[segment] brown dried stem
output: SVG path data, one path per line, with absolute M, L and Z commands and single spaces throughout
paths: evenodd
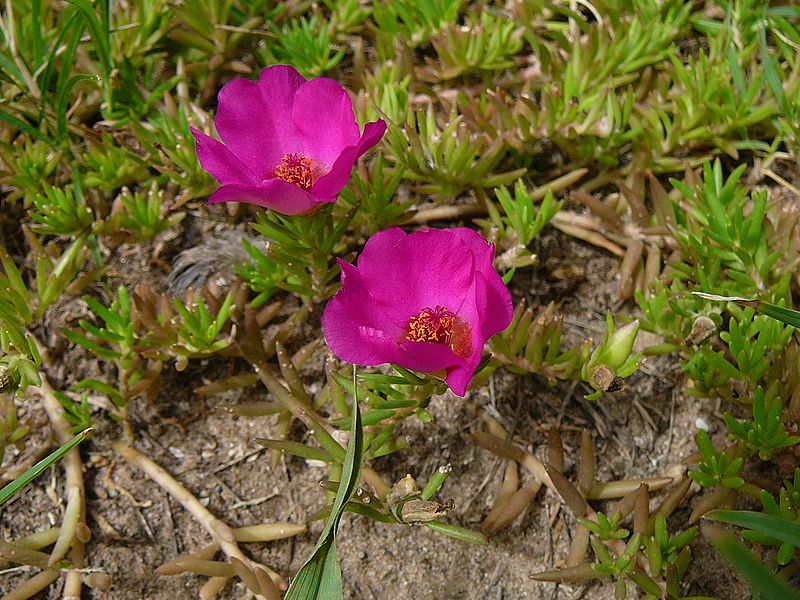
M 497 455 L 518 462 L 537 478 L 538 481 L 546 485 L 555 493 L 559 493 L 557 489 L 552 483 L 542 463 L 532 454 L 521 449 L 510 442 L 484 432 L 477 432 L 472 434 L 472 439 L 484 448 Z
M 85 543 L 77 533 L 78 529 L 86 530 L 86 509 L 82 462 L 78 448 L 73 448 L 63 459 L 65 474 L 65 494 L 67 502 L 61 527 L 49 559 L 49 567 L 53 566 L 68 553 L 72 568 L 82 568 L 85 555 Z M 45 375 L 41 373 L 42 385 L 38 388 L 32 388 L 32 393 L 37 393 L 41 396 L 43 405 L 55 432 L 60 445 L 66 444 L 73 436 L 69 433 L 70 423 L 62 417 L 63 409 Z M 82 577 L 81 573 L 71 569 L 67 574 L 63 594 L 65 600 L 77 599 L 81 597 Z
M 481 527 L 484 532 L 491 533 L 499 530 L 497 523 L 503 515 L 507 513 L 507 507 L 511 499 L 518 490 L 519 480 L 517 465 L 516 461 L 508 461 L 501 486 L 498 492 L 492 509 L 486 517 Z
M 178 501 L 190 514 L 201 523 L 226 555 L 237 574 L 241 576 L 250 589 L 263 592 L 256 597 L 265 597 L 272 590 L 264 590 L 258 585 L 252 587 L 253 582 L 257 582 L 255 573 L 260 569 L 265 569 L 276 586 L 284 590 L 288 587 L 286 581 L 274 571 L 247 558 L 239 548 L 236 542 L 234 530 L 218 519 L 199 502 L 196 497 L 179 483 L 165 470 L 153 461 L 136 450 L 120 442 L 115 442 L 113 446 L 115 451 L 122 456 L 133 466 L 143 472 Z
M 60 576 L 60 571 L 56 569 L 46 569 L 25 581 L 12 591 L 4 595 L 0 600 L 27 600 L 45 588 L 56 580 Z
M 211 600 L 217 596 L 227 584 L 230 579 L 226 577 L 212 577 L 200 588 L 199 596 L 201 600 Z

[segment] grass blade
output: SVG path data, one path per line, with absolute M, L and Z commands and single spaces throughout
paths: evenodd
M 763 562 L 749 551 L 731 535 L 726 533 L 715 533 L 712 537 L 712 541 L 719 552 L 726 557 L 747 582 L 753 591 L 765 600 L 800 600 L 800 595 L 788 584 L 773 574 Z
M 692 292 L 692 294 L 708 300 L 719 301 L 731 301 L 741 306 L 749 307 L 760 313 L 764 314 L 791 326 L 800 328 L 800 311 L 798 311 L 762 301 L 757 299 L 750 299 L 732 296 L 723 296 L 698 292 Z
M 717 510 L 710 513 L 707 517 L 719 521 L 736 525 L 745 528 L 760 532 L 775 538 L 783 542 L 787 542 L 795 546 L 800 546 L 800 524 L 778 517 L 769 514 L 747 511 Z
M 57 143 L 24 120 L 20 119 L 4 110 L 0 108 L 0 119 L 27 134 L 46 143 L 55 149 L 59 148 Z
M 353 495 L 359 484 L 363 457 L 363 433 L 358 399 L 354 396 L 354 406 L 352 414 L 351 436 L 348 445 L 342 470 L 341 481 L 327 523 L 311 556 L 294 578 L 287 592 L 284 600 L 343 600 L 341 569 L 338 560 L 336 546 L 336 533 L 338 525 L 347 503 Z M 355 390 L 355 367 L 354 369 L 354 386 Z
M 72 449 L 84 440 L 94 429 L 88 428 L 77 435 L 71 440 L 33 466 L 1 489 L 0 490 L 0 505 L 4 504 L 15 494 L 29 483 L 50 466 L 59 460 Z

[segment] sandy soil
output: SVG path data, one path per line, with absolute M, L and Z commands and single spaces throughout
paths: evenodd
M 395 481 L 410 472 L 423 482 L 441 464 L 454 467 L 440 496 L 456 501 L 448 521 L 477 529 L 490 508 L 501 481 L 503 461 L 474 444 L 467 434 L 479 429 L 478 415 L 490 409 L 520 444 L 542 455 L 548 426 L 560 424 L 568 458 L 574 458 L 582 427 L 590 430 L 598 456 L 598 478 L 608 479 L 681 473 L 680 462 L 693 451 L 698 418 L 718 430 L 721 422 L 712 402 L 689 398 L 681 393 L 682 376 L 676 361 L 668 357 L 650 360 L 622 391 L 591 404 L 583 400 L 583 388 L 566 381 L 551 388 L 538 376 L 518 376 L 499 371 L 488 384 L 461 399 L 448 395 L 433 398 L 429 408 L 437 419 L 427 426 L 410 419 L 403 427 L 410 447 L 372 464 L 387 480 Z M 135 401 L 130 409 L 138 448 L 169 471 L 218 517 L 233 526 L 279 521 L 303 522 L 323 505 L 324 495 L 318 484 L 327 472 L 296 458 L 287 457 L 273 470 L 254 438 L 271 436 L 272 419 L 231 416 L 222 407 L 268 396 L 260 387 L 211 397 L 197 396 L 192 390 L 215 374 L 244 371 L 246 364 L 224 358 L 193 362 L 183 374 L 166 367 L 163 387 L 155 402 Z M 614 596 L 610 584 L 560 585 L 533 582 L 528 575 L 562 565 L 576 522 L 554 494 L 543 489 L 520 518 L 480 547 L 457 541 L 420 526 L 388 526 L 351 514 L 344 518 L 338 539 L 347 596 L 356 600 L 537 599 L 605 600 Z M 98 414 L 99 431 L 83 448 L 91 539 L 87 564 L 114 577 L 110 590 L 87 590 L 85 598 L 172 600 L 196 598 L 205 578 L 191 575 L 164 577 L 153 574 L 157 565 L 210 542 L 202 527 L 158 486 L 113 454 L 110 443 L 120 435 L 118 425 Z M 598 250 L 550 231 L 539 245 L 542 266 L 522 272 L 514 279 L 515 298 L 526 297 L 534 306 L 552 300 L 560 300 L 573 339 L 601 331 L 606 310 L 631 311 L 616 302 L 615 261 Z M 64 506 L 55 492 L 63 486 L 62 468 L 54 467 L 0 513 L 0 538 L 12 539 L 59 523 Z M 747 592 L 707 544 L 699 539 L 692 550 L 701 556 L 687 575 L 687 595 L 711 595 L 733 600 L 748 598 Z M 264 544 L 242 544 L 248 554 L 288 577 L 300 568 L 316 542 L 322 523 L 316 520 L 300 537 Z M 60 388 L 101 370 L 84 352 L 64 346 L 63 362 L 50 375 Z M 142 252 L 120 264 L 116 277 L 136 276 L 163 282 L 163 275 Z M 20 568 L 0 572 L 0 592 L 7 593 L 35 570 Z M 319 377 L 326 351 L 323 347 L 305 369 L 308 383 Z M 225 588 L 218 598 L 247 598 L 246 590 L 239 584 Z M 677 527 L 686 521 L 694 496 L 669 521 Z M 36 596 L 40 598 L 61 598 L 60 583 Z M 557 265 L 580 265 L 567 276 L 558 275 Z M 182 242 L 178 238 L 164 255 L 169 259 Z M 43 444 L 48 433 L 46 427 L 33 438 Z M 21 411 L 39 411 L 34 398 Z M 305 340 L 299 337 L 288 342 L 296 348 Z M 295 438 L 305 432 L 297 425 Z

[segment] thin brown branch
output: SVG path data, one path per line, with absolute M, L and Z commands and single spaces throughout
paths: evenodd
M 65 455 L 63 462 L 66 477 L 65 486 L 65 494 L 67 502 L 60 531 L 50 556 L 49 565 L 53 566 L 69 552 L 69 558 L 73 569 L 80 569 L 84 566 L 85 544 L 77 533 L 77 528 L 86 529 L 86 508 L 82 461 L 77 447 Z M 44 373 L 41 373 L 42 386 L 30 390 L 41 396 L 43 405 L 55 432 L 59 444 L 65 444 L 71 440 L 72 436 L 69 431 L 70 425 L 63 417 L 63 409 Z M 76 570 L 71 570 L 67 572 L 63 595 L 64 600 L 80 599 L 83 575 Z
M 173 497 L 196 519 L 201 523 L 228 558 L 235 569 L 237 565 L 234 559 L 240 561 L 242 565 L 255 574 L 259 568 L 266 570 L 275 585 L 281 589 L 287 589 L 287 582 L 281 576 L 270 569 L 247 558 L 238 547 L 233 529 L 217 518 L 201 504 L 197 498 L 179 483 L 164 469 L 149 458 L 132 448 L 120 442 L 115 442 L 113 446 L 115 451 L 127 460 L 130 464 L 144 473 Z M 258 594 L 259 599 L 265 597 Z

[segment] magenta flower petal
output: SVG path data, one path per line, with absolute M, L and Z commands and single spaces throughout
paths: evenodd
M 221 184 L 246 182 L 254 184 L 258 182 L 251 171 L 223 144 L 217 140 L 193 128 L 189 128 L 196 139 L 196 151 L 203 168 L 213 175 Z
M 467 246 L 447 230 L 421 230 L 408 235 L 398 228 L 393 228 L 378 233 L 371 237 L 358 260 L 358 267 L 369 284 L 371 296 L 387 309 L 387 314 L 399 324 L 405 324 L 410 316 L 409 309 L 417 312 L 426 307 L 433 307 L 438 304 L 454 310 L 460 307 L 471 285 L 474 271 L 474 257 Z
M 293 67 L 278 65 L 262 70 L 259 80 L 235 79 L 223 86 L 218 95 L 218 110 L 215 120 L 216 127 L 224 143 L 261 179 L 267 178 L 286 152 L 300 151 L 301 138 L 289 119 L 296 91 L 307 81 Z
M 492 265 L 495 248 L 470 229 L 422 230 L 408 235 L 396 227 L 374 235 L 367 243 L 355 266 L 342 262 L 342 289 L 329 301 L 323 316 L 323 329 L 326 340 L 335 354 L 344 360 L 365 365 L 391 363 L 422 372 L 446 371 L 446 381 L 455 394 L 463 395 L 480 361 L 486 340 L 509 325 L 512 318 L 510 294 Z
M 404 333 L 403 329 L 388 319 L 377 304 L 369 302 L 363 303 L 363 298 L 369 297 L 369 292 L 361 274 L 355 266 L 339 260 L 342 271 L 342 284 L 347 286 L 348 293 L 338 292 L 329 302 L 324 313 L 322 322 L 326 339 L 335 355 L 349 362 L 365 365 L 375 365 L 391 362 L 413 369 L 436 370 L 441 370 L 451 365 L 453 361 L 452 352 L 444 346 L 414 342 L 398 343 Z
M 486 339 L 506 328 L 513 317 L 513 305 L 511 297 L 506 286 L 500 277 L 486 277 L 486 273 L 494 273 L 493 261 L 495 252 L 493 245 L 487 242 L 480 236 L 476 236 L 473 230 L 466 228 L 454 228 L 450 229 L 459 239 L 470 247 L 475 257 L 477 272 L 484 275 L 485 293 L 487 304 L 483 311 L 485 315 L 483 335 Z
M 349 179 L 352 168 L 356 160 L 368 150 L 378 143 L 386 131 L 386 124 L 382 120 L 368 123 L 364 126 L 364 132 L 356 146 L 352 146 L 344 149 L 339 157 L 333 164 L 329 172 L 318 179 L 312 187 L 312 193 L 324 196 L 336 196 L 343 188 Z
M 210 202 L 241 201 L 260 205 L 288 214 L 304 213 L 323 203 L 332 202 L 347 182 L 355 160 L 379 141 L 385 131 L 385 124 L 381 121 L 367 124 L 361 136 L 354 116 L 351 99 L 345 90 L 333 80 L 321 78 L 306 81 L 293 67 L 279 65 L 263 69 L 258 80 L 234 79 L 219 91 L 219 107 L 215 122 L 223 144 L 196 130 L 191 130 L 197 141 L 197 152 L 202 166 L 218 179 L 222 185 L 235 187 L 213 194 Z
M 335 81 L 325 78 L 316 78 L 305 83 L 296 91 L 292 108 L 291 119 L 303 142 L 302 152 L 330 166 L 335 162 L 344 148 L 357 145 L 360 139 L 359 128 L 356 122 L 351 100 L 347 92 Z
M 275 179 L 256 185 L 234 184 L 223 185 L 208 198 L 208 203 L 227 202 L 241 202 L 258 205 L 287 215 L 300 214 L 317 208 L 321 202 L 333 202 L 336 198 L 322 199 L 312 195 L 297 186 L 281 180 Z

